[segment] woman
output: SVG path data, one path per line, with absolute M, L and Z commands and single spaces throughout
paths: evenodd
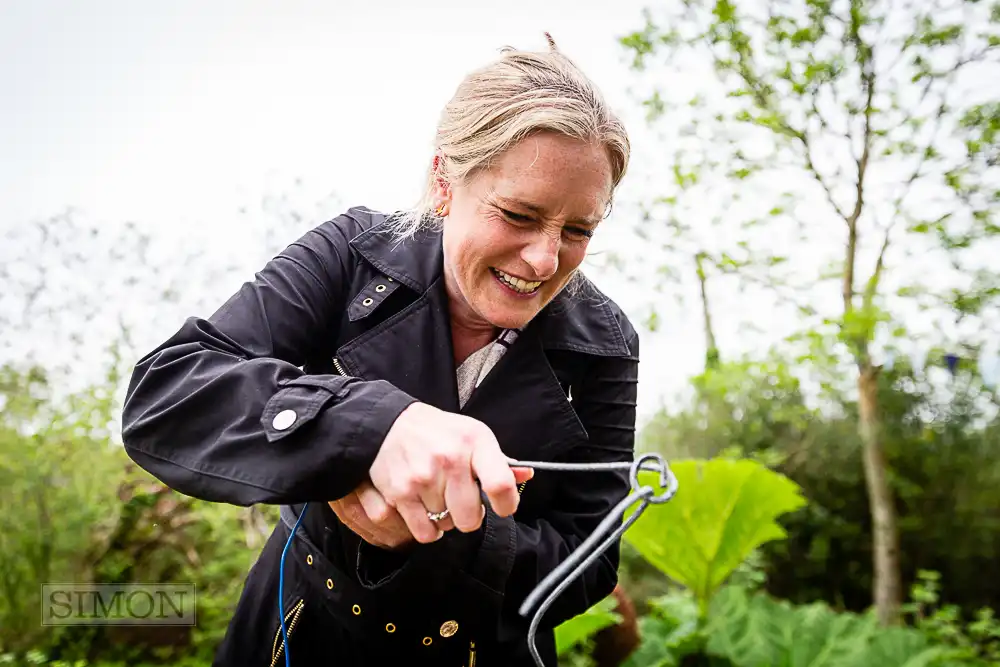
M 584 462 L 633 461 L 639 336 L 621 310 L 578 273 L 578 267 L 624 173 L 630 153 L 626 133 L 592 84 L 550 41 L 544 54 L 506 50 L 498 61 L 467 76 L 443 112 L 422 202 L 412 211 L 389 216 L 357 207 L 315 228 L 284 250 L 208 319 L 190 318 L 176 334 L 140 361 L 131 380 L 124 411 L 124 441 L 131 458 L 172 488 L 195 497 L 240 505 L 279 503 L 283 515 L 249 575 L 215 664 L 242 667 L 290 662 L 294 665 L 534 665 L 527 646 L 528 621 L 516 613 L 527 594 L 586 538 L 630 488 L 626 472 L 559 472 L 513 469 L 507 459 Z M 556 664 L 552 628 L 609 595 L 617 582 L 617 544 L 566 589 L 545 615 L 537 645 L 547 665 Z M 281 600 L 286 632 L 279 622 L 279 570 L 286 543 Z M 290 527 L 302 520 L 290 542 Z

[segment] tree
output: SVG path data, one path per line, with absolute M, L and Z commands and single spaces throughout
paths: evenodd
M 798 299 L 806 289 L 810 301 L 797 303 L 812 327 L 799 339 L 810 344 L 810 354 L 841 361 L 857 397 L 864 469 L 873 529 L 874 603 L 882 624 L 897 623 L 902 593 L 898 559 L 899 530 L 884 452 L 878 382 L 883 346 L 921 334 L 911 314 L 920 312 L 929 329 L 945 330 L 960 357 L 973 357 L 994 316 L 1000 286 L 994 258 L 1000 238 L 997 201 L 1000 196 L 1000 102 L 988 83 L 1000 79 L 1000 5 L 974 1 L 888 2 L 801 0 L 760 4 L 686 0 L 645 13 L 645 26 L 622 39 L 636 70 L 656 79 L 646 101 L 655 118 L 676 107 L 671 94 L 685 74 L 695 90 L 694 132 L 708 154 L 717 148 L 730 159 L 727 186 L 769 202 L 767 215 L 739 223 L 757 241 L 779 241 L 775 226 L 795 219 L 809 233 L 810 241 L 793 248 L 794 281 L 783 275 L 780 284 Z M 904 261 L 915 257 L 932 268 Z
M 0 652 L 47 648 L 64 657 L 94 657 L 93 652 L 121 650 L 156 639 L 173 641 L 177 635 L 152 627 L 125 633 L 76 626 L 53 633 L 37 633 L 26 610 L 38 610 L 40 584 L 53 581 L 150 582 L 194 578 L 184 567 L 194 568 L 203 581 L 199 591 L 199 636 L 220 635 L 230 614 L 232 582 L 240 577 L 277 518 L 274 508 L 236 508 L 189 501 L 132 465 L 119 445 L 120 396 L 134 360 L 168 335 L 189 315 L 210 313 L 273 255 L 308 229 L 341 212 L 333 195 L 311 204 L 296 189 L 282 196 L 266 196 L 239 209 L 239 226 L 205 226 L 192 232 L 152 230 L 139 224 L 101 221 L 72 208 L 43 220 L 0 228 L 0 500 L 4 506 L 22 508 L 0 519 L 0 629 Z

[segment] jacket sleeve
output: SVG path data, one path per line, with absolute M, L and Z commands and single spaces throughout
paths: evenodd
M 355 221 L 342 215 L 306 233 L 271 261 L 208 319 L 189 318 L 175 334 L 137 363 L 129 383 L 123 410 L 123 439 L 126 451 L 136 463 L 175 490 L 197 498 L 246 506 L 257 503 L 287 504 L 335 499 L 346 495 L 364 479 L 391 424 L 414 399 L 385 381 L 368 381 L 336 375 L 308 375 L 300 368 L 335 336 L 352 271 L 347 233 Z

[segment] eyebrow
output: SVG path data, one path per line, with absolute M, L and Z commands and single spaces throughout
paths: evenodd
M 497 198 L 510 205 L 531 211 L 537 215 L 544 215 L 545 212 L 543 207 L 516 198 L 495 194 Z M 579 218 L 566 221 L 571 224 L 580 224 L 588 226 L 597 226 L 601 219 L 600 217 L 594 218 Z

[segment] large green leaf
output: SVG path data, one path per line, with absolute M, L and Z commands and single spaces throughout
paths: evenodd
M 679 481 L 679 491 L 669 503 L 651 506 L 624 536 L 643 556 L 672 579 L 692 590 L 704 612 L 713 593 L 752 551 L 763 543 L 785 537 L 785 530 L 774 521 L 778 516 L 802 507 L 805 503 L 799 487 L 789 479 L 752 460 L 711 459 L 673 462 L 670 466 Z M 655 474 L 643 472 L 639 475 L 642 483 L 656 486 Z
M 742 588 L 731 586 L 723 589 L 712 601 L 710 620 L 706 627 L 708 638 L 706 649 L 711 654 L 728 658 L 737 665 L 779 665 L 782 649 L 791 640 L 789 636 L 794 625 L 790 617 L 791 612 L 788 606 L 780 604 L 765 595 L 749 596 Z
M 874 636 L 863 659 L 855 663 L 859 667 L 927 667 L 940 664 L 939 659 L 947 655 L 948 650 L 941 646 L 931 646 L 926 637 L 918 631 L 908 628 L 886 628 Z
M 639 617 L 638 623 L 641 640 L 639 647 L 628 657 L 622 667 L 676 667 L 679 662 L 678 657 L 669 645 L 672 636 L 676 629 L 672 621 L 653 615 Z
M 572 648 L 606 627 L 610 626 L 621 621 L 621 616 L 613 611 L 615 604 L 615 598 L 607 597 L 583 613 L 564 622 L 555 628 L 555 634 L 556 650 L 558 655 L 564 655 Z
M 668 594 L 648 601 L 650 613 L 639 618 L 640 646 L 628 658 L 622 667 L 675 667 L 681 664 L 685 656 L 703 654 L 704 640 L 699 624 L 697 605 L 689 591 Z
M 737 586 L 727 586 L 717 594 L 712 603 L 710 620 L 706 628 L 708 638 L 706 649 L 710 654 L 726 658 L 739 667 L 931 667 L 944 655 L 944 648 L 930 646 L 925 637 L 915 630 L 906 628 L 880 629 L 873 614 L 837 613 L 820 603 L 795 607 L 784 601 L 778 601 L 762 593 L 752 595 Z

